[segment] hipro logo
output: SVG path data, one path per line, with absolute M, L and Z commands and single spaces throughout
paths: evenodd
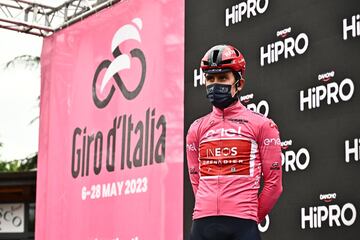
M 354 224 L 356 220 L 357 215 L 357 211 L 353 203 L 347 203 L 342 206 L 337 205 L 319 206 L 309 207 L 307 212 L 306 208 L 301 208 L 301 229 L 310 228 L 322 228 L 323 222 L 327 222 L 329 227 L 340 226 L 344 225 L 346 226 L 350 226 Z
M 356 138 L 352 141 L 354 145 L 350 146 L 350 140 L 346 140 L 345 143 L 345 162 L 348 163 L 350 162 L 350 160 L 358 161 L 360 156 L 360 138 Z M 353 156 L 352 160 L 351 157 L 351 156 Z
M 269 2 L 269 0 L 249 0 L 241 2 L 238 4 L 234 5 L 230 8 L 226 8 L 225 11 L 225 26 L 227 27 L 231 24 L 235 24 L 241 22 L 243 19 L 243 17 L 249 18 L 258 14 L 262 14 L 267 10 Z
M 343 101 L 349 101 L 352 97 L 354 93 L 354 84 L 352 80 L 346 77 L 339 85 L 337 82 L 332 82 L 325 85 L 321 85 L 307 89 L 307 96 L 305 96 L 305 91 L 303 90 L 300 91 L 300 111 L 304 111 L 306 105 L 308 109 L 319 108 L 322 101 L 326 99 L 326 102 L 329 106 L 333 103 L 339 103 L 339 99 Z
M 264 46 L 260 47 L 260 65 L 263 66 L 265 65 L 265 60 L 267 60 L 267 64 L 271 64 L 278 61 L 282 55 L 285 60 L 290 56 L 294 58 L 296 54 L 301 55 L 305 53 L 308 48 L 309 44 L 309 39 L 306 33 L 300 33 L 296 38 L 290 37 L 285 38 L 284 40 L 280 40 L 274 43 L 270 43 L 265 48 Z
M 113 78 L 120 91 L 126 99 L 131 100 L 135 98 L 140 92 L 144 84 L 146 72 L 146 60 L 144 54 L 141 49 L 135 48 L 130 51 L 130 55 L 121 51 L 120 47 L 123 42 L 130 40 L 134 40 L 141 43 L 140 31 L 142 28 L 142 20 L 139 18 L 133 18 L 132 23 L 123 26 L 119 28 L 113 37 L 111 48 L 114 59 L 113 61 L 107 60 L 103 60 L 96 69 L 93 79 L 92 90 L 93 101 L 98 108 L 103 108 L 107 106 L 111 99 L 115 91 L 114 85 L 112 85 L 110 91 L 104 99 L 100 99 L 98 93 L 97 84 L 98 78 L 102 70 L 107 69 L 101 82 L 100 91 L 100 95 L 102 94 L 106 86 L 110 81 Z M 141 75 L 139 83 L 133 91 L 129 91 L 125 85 L 119 73 L 123 70 L 131 68 L 131 58 L 138 58 L 141 63 Z
M 310 155 L 309 151 L 305 148 L 301 148 L 297 151 L 296 152 L 292 150 L 287 150 L 289 146 L 291 146 L 293 142 L 292 140 L 287 140 L 282 142 L 281 141 L 282 148 L 287 151 L 285 151 L 281 153 L 282 161 L 282 166 L 284 166 L 285 173 L 286 172 L 300 170 L 304 170 L 309 166 L 310 162 Z
M 351 31 L 351 35 L 353 38 L 356 37 L 360 36 L 360 14 L 358 14 L 351 17 L 351 24 L 345 17 L 343 20 L 343 39 L 346 40 L 348 39 L 348 35 L 349 31 Z

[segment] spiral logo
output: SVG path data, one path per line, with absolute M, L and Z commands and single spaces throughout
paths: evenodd
M 142 28 L 142 20 L 139 18 L 134 18 L 130 24 L 125 25 L 118 29 L 113 38 L 111 48 L 114 59 L 113 61 L 106 59 L 101 62 L 97 68 L 93 77 L 92 92 L 93 101 L 98 108 L 102 108 L 106 107 L 112 98 L 116 89 L 114 85 L 112 85 L 108 94 L 105 98 L 101 99 L 98 96 L 98 91 L 102 94 L 105 88 L 113 78 L 118 88 L 126 99 L 131 100 L 137 97 L 141 90 L 144 84 L 146 73 L 146 60 L 144 54 L 140 48 L 133 48 L 130 52 L 130 54 L 123 53 L 120 49 L 120 44 L 128 40 L 134 40 L 141 43 L 140 31 Z M 131 58 L 138 58 L 141 63 L 141 75 L 139 83 L 134 90 L 130 91 L 125 85 L 120 75 L 120 71 L 131 68 Z M 107 69 L 101 82 L 100 89 L 97 89 L 98 78 L 103 69 Z

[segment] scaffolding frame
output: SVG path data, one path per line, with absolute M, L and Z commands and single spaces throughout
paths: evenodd
M 58 6 L 54 7 L 35 2 L 32 2 L 28 0 L 0 0 L 0 28 L 3 28 L 16 31 L 39 36 L 46 37 L 59 30 L 67 27 L 105 8 L 109 7 L 118 2 L 125 1 L 123 0 L 69 0 Z

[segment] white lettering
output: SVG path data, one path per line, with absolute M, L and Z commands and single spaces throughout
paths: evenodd
M 268 146 L 268 145 L 272 144 L 273 145 L 279 145 L 280 147 L 281 143 L 281 142 L 279 138 L 266 138 L 264 141 L 264 145 Z
M 267 45 L 266 50 L 264 46 L 260 47 L 260 65 L 264 67 L 265 61 L 266 59 L 268 64 L 274 63 L 278 61 L 280 56 L 282 55 L 286 60 L 289 56 L 293 57 L 297 54 L 301 55 L 305 53 L 308 48 L 309 43 L 309 39 L 307 35 L 304 33 L 300 33 L 296 38 L 290 37 L 284 39 Z M 300 43 L 304 42 L 302 47 Z
M 310 222 L 309 223 L 310 228 L 313 228 L 313 207 L 310 207 L 309 210 L 309 215 L 306 215 L 305 210 L 305 208 L 301 208 L 301 228 L 304 229 L 305 229 L 305 226 L 306 222 Z
M 317 215 L 319 217 L 315 220 L 317 220 L 317 224 L 316 224 L 318 228 L 321 228 L 321 223 L 327 219 L 329 215 L 328 212 L 327 207 L 325 206 L 321 206 L 317 207 Z
M 354 37 L 360 36 L 360 14 L 358 14 L 351 17 L 351 23 L 348 23 L 346 18 L 344 19 L 343 20 L 343 39 L 346 40 L 348 39 L 348 32 L 351 31 L 351 36 Z
M 285 140 L 287 141 L 282 141 L 281 144 L 282 147 L 291 146 L 292 144 L 292 140 Z
M 205 80 L 203 72 L 201 68 L 199 69 L 194 69 L 194 74 L 193 72 L 194 80 L 193 78 L 194 83 L 194 87 L 197 87 L 199 83 L 200 86 L 205 84 Z
M 349 226 L 353 225 L 355 221 L 357 216 L 357 212 L 355 207 L 354 205 L 350 203 L 346 203 L 343 207 L 341 211 L 341 218 L 344 225 Z M 346 219 L 345 215 L 345 211 L 348 209 L 350 210 L 352 214 L 350 215 L 352 216 L 350 220 Z
M 323 74 L 319 74 L 318 76 L 318 80 L 320 81 L 324 80 L 325 81 L 329 80 L 329 79 L 334 77 L 335 76 L 335 72 L 333 71 L 329 72 Z
M 345 162 L 348 163 L 350 162 L 350 158 L 352 154 L 354 156 L 353 160 L 357 161 L 359 160 L 360 152 L 360 138 L 356 138 L 353 140 L 353 144 L 354 143 L 352 147 L 350 147 L 350 140 L 346 140 L 345 143 Z
M 339 220 L 340 214 L 341 209 L 340 208 L 338 205 L 330 205 L 329 208 L 329 213 L 330 211 L 329 218 L 329 226 L 332 227 L 333 227 L 333 222 L 335 222 L 337 226 L 341 226 L 341 224 Z
M 220 153 L 221 148 L 215 148 L 215 156 L 221 156 L 221 151 Z
M 246 106 L 249 109 L 255 112 L 263 114 L 266 118 L 267 117 L 269 113 L 269 105 L 267 101 L 263 100 L 262 100 L 256 105 L 255 103 L 251 103 Z
M 321 206 L 315 207 L 309 207 L 309 211 L 307 215 L 305 208 L 301 208 L 301 228 L 304 229 L 308 226 L 310 228 L 322 228 L 322 223 L 328 220 L 328 226 L 333 227 L 334 225 L 339 226 L 345 225 L 350 226 L 354 224 L 356 220 L 357 215 L 357 211 L 355 207 L 352 203 L 346 203 L 341 207 L 338 205 Z M 350 214 L 345 215 L 345 211 L 350 211 Z
M 320 194 L 320 200 L 332 200 L 336 199 L 336 193 L 330 193 L 326 194 Z
M 241 135 L 241 126 L 239 126 L 237 130 L 232 128 L 226 129 L 222 128 L 214 130 L 210 130 L 205 134 L 205 138 L 212 137 L 222 137 L 226 136 L 231 137 L 238 135 Z
M 263 222 L 258 224 L 258 227 L 259 231 L 263 233 L 267 231 L 269 227 L 270 223 L 270 219 L 268 215 L 266 215 L 265 220 Z M 262 224 L 263 223 L 265 224 Z
M 230 8 L 226 8 L 225 11 L 225 26 L 227 27 L 231 24 L 235 24 L 241 22 L 245 16 L 249 19 L 249 18 L 257 15 L 258 14 L 262 14 L 267 10 L 269 2 L 269 0 L 247 0 L 245 3 L 245 1 L 235 5 Z M 261 2 L 265 2 L 262 5 Z
M 285 171 L 288 172 L 291 168 L 291 171 L 301 170 L 305 170 L 308 166 L 310 162 L 310 156 L 309 151 L 305 148 L 300 148 L 296 154 L 293 150 L 285 151 L 285 153 L 281 153 L 282 161 L 282 166 L 285 166 Z
M 251 94 L 250 94 L 243 96 L 240 97 L 240 101 L 243 102 L 243 101 L 247 102 L 252 99 L 253 99 L 254 95 L 252 92 Z
M 289 33 L 291 32 L 291 27 L 288 27 L 288 28 L 278 31 L 277 31 L 276 35 L 277 37 L 281 36 L 284 37 Z
M 333 103 L 339 103 L 339 97 L 343 101 L 347 101 L 351 99 L 354 93 L 354 82 L 350 79 L 346 78 L 339 84 L 335 82 L 330 83 L 325 85 L 321 85 L 316 87 L 309 88 L 307 91 L 307 96 L 305 96 L 305 91 L 303 90 L 300 91 L 300 111 L 304 111 L 306 102 L 308 109 L 316 108 L 320 107 L 322 100 L 326 99 L 327 104 L 330 105 Z M 350 89 L 347 94 L 344 89 L 346 85 Z

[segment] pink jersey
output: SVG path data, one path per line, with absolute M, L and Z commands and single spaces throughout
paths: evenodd
M 223 215 L 255 220 L 260 223 L 270 211 L 277 201 L 282 191 L 281 144 L 277 127 L 273 121 L 244 107 L 238 100 L 236 103 L 223 110 L 214 107 L 212 112 L 205 116 L 196 120 L 190 127 L 187 136 L 187 157 L 190 179 L 195 197 L 195 205 L 193 215 L 193 219 L 209 216 Z M 261 174 L 263 175 L 264 185 L 260 195 L 259 191 Z

